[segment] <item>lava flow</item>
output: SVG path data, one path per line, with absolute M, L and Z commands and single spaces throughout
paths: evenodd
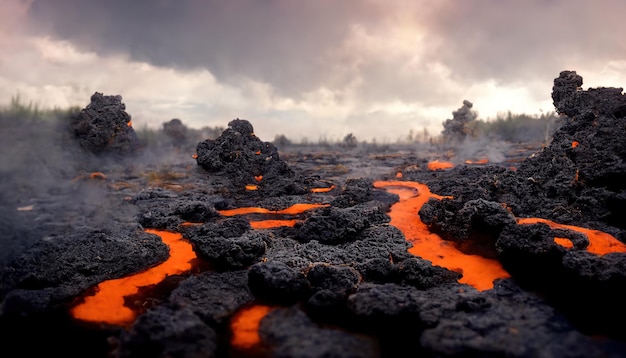
M 401 230 L 412 246 L 408 251 L 412 254 L 428 260 L 434 265 L 444 267 L 462 273 L 462 277 L 459 282 L 468 284 L 479 290 L 485 290 L 493 288 L 493 281 L 498 278 L 510 277 L 497 260 L 489 259 L 476 255 L 468 255 L 456 249 L 452 243 L 444 240 L 438 235 L 430 232 L 426 224 L 421 221 L 418 214 L 422 206 L 431 198 L 441 199 L 444 197 L 431 193 L 427 185 L 409 181 L 375 181 L 374 187 L 383 188 L 392 193 L 399 195 L 399 201 L 391 206 L 389 214 L 391 218 L 390 224 Z
M 317 204 L 297 203 L 285 209 L 279 210 L 271 210 L 259 207 L 244 207 L 235 209 L 221 210 L 217 212 L 225 216 L 230 216 L 252 214 L 263 214 L 286 215 L 293 215 L 300 214 L 306 211 L 322 207 L 330 206 L 327 204 Z M 249 222 L 252 228 L 257 229 L 264 229 L 285 226 L 294 227 L 298 220 L 294 219 L 268 219 L 266 220 L 250 220 Z
M 170 249 L 170 256 L 165 262 L 140 273 L 116 279 L 104 281 L 97 286 L 95 295 L 84 297 L 84 301 L 72 308 L 70 312 L 75 319 L 87 322 L 124 326 L 130 324 L 135 320 L 137 313 L 125 306 L 124 298 L 137 293 L 141 287 L 158 284 L 167 276 L 181 274 L 191 269 L 190 261 L 197 258 L 191 245 L 183 239 L 181 234 L 172 232 L 147 229 L 146 232 L 158 235 Z
M 611 235 L 601 231 L 574 226 L 556 223 L 547 219 L 535 218 L 519 218 L 517 220 L 518 224 L 527 224 L 544 223 L 555 229 L 567 229 L 581 233 L 587 237 L 589 241 L 589 244 L 586 250 L 591 253 L 599 255 L 615 252 L 619 252 L 626 253 L 626 245 Z M 555 242 L 567 248 L 573 247 L 573 243 L 568 238 L 554 238 Z

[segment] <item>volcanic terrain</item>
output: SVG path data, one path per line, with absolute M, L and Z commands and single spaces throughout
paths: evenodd
M 87 106 L 62 123 L 2 118 L 2 139 L 0 293 L 0 322 L 5 352 L 25 356 L 41 353 L 70 357 L 626 357 L 626 214 L 626 97 L 620 88 L 582 88 L 582 77 L 573 71 L 562 71 L 554 81 L 552 96 L 556 110 L 562 117 L 549 143 L 510 143 L 495 161 L 462 151 L 463 146 L 410 145 L 370 149 L 279 146 L 256 137 L 251 120 L 233 119 L 218 137 L 193 141 L 179 119 L 164 124 L 162 141 L 149 149 L 138 139 L 121 97 L 95 93 Z

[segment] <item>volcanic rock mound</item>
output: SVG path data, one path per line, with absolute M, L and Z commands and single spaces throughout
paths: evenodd
M 112 96 L 106 96 L 101 93 L 97 92 L 91 96 L 91 102 L 71 121 L 70 126 L 81 147 L 97 155 L 104 154 L 111 154 L 121 156 L 132 153 L 139 148 L 139 142 L 135 132 L 131 124 L 131 117 L 125 110 L 125 106 L 120 95 Z
M 287 163 L 280 160 L 276 147 L 271 143 L 262 141 L 254 134 L 254 130 L 249 122 L 243 119 L 236 119 L 228 123 L 228 127 L 217 139 L 208 139 L 199 143 L 196 151 L 198 164 L 211 173 L 223 172 L 230 177 L 234 183 L 244 185 L 257 182 L 256 177 L 262 176 L 266 180 L 278 180 L 285 177 L 290 178 L 294 176 L 294 172 L 288 167 Z
M 228 123 L 228 127 L 218 138 L 204 140 L 196 146 L 197 163 L 211 173 L 227 176 L 235 186 L 253 185 L 257 189 L 266 195 L 273 196 L 284 194 L 302 194 L 308 191 L 307 184 L 284 161 L 280 160 L 278 150 L 272 143 L 262 141 L 254 134 L 253 127 L 249 121 L 241 119 L 235 119 Z
M 592 88 L 585 91 L 578 89 L 583 79 L 573 71 L 563 71 L 554 81 L 553 96 L 557 110 L 565 115 L 560 126 L 554 134 L 552 142 L 541 152 L 523 162 L 518 172 L 522 177 L 529 178 L 526 182 L 534 186 L 540 186 L 546 197 L 546 204 L 550 209 L 558 205 L 567 208 L 558 220 L 572 221 L 583 217 L 599 229 L 603 229 L 602 224 L 621 228 L 619 239 L 626 241 L 624 217 L 621 213 L 626 204 L 626 113 L 626 96 L 622 92 L 622 88 Z

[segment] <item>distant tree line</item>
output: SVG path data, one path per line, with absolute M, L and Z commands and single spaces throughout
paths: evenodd
M 476 120 L 468 124 L 469 131 L 474 138 L 480 136 L 514 142 L 539 142 L 546 141 L 551 137 L 555 130 L 560 117 L 555 112 L 543 113 L 540 115 L 514 114 L 509 111 L 507 113 L 498 115 L 495 119 L 481 120 Z

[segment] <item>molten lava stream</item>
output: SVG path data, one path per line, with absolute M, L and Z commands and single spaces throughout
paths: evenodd
M 430 232 L 426 224 L 421 221 L 418 213 L 422 206 L 431 198 L 441 199 L 444 197 L 431 193 L 427 185 L 415 182 L 405 181 L 375 181 L 374 187 L 383 188 L 400 196 L 399 201 L 391 206 L 389 214 L 391 218 L 390 224 L 401 230 L 409 242 L 413 245 L 408 251 L 412 254 L 432 262 L 432 264 L 462 273 L 463 277 L 458 281 L 472 286 L 481 291 L 493 288 L 493 281 L 498 278 L 510 277 L 497 260 L 489 259 L 476 255 L 468 255 L 455 248 L 453 244 L 444 240 L 438 235 Z
M 270 210 L 258 207 L 246 207 L 234 209 L 223 210 L 217 211 L 224 216 L 230 216 L 252 214 L 262 214 L 285 215 L 293 215 L 300 214 L 306 211 L 322 207 L 330 206 L 327 204 L 317 204 L 297 203 L 285 209 L 279 210 Z M 253 229 L 266 229 L 279 227 L 283 226 L 292 227 L 299 221 L 295 219 L 269 219 L 263 220 L 248 221 Z
M 256 213 L 261 214 L 278 214 L 293 215 L 302 213 L 305 211 L 322 207 L 326 207 L 330 205 L 326 204 L 315 204 L 299 203 L 291 206 L 285 209 L 279 210 L 271 210 L 259 207 L 244 207 L 235 209 L 219 210 L 218 212 L 222 215 L 226 216 L 230 216 L 250 214 Z
M 274 308 L 264 305 L 257 304 L 242 309 L 230 320 L 230 327 L 232 334 L 230 342 L 234 350 L 241 351 L 249 351 L 261 348 L 262 342 L 258 332 L 261 320 Z
M 253 229 L 266 229 L 280 227 L 294 227 L 298 220 L 294 219 L 277 220 L 267 219 L 268 220 L 249 221 L 249 223 Z
M 331 185 L 330 187 L 320 188 L 312 188 L 310 191 L 313 193 L 324 193 L 332 191 L 335 187 L 335 185 Z
M 517 220 L 518 224 L 527 224 L 544 223 L 555 229 L 569 229 L 581 233 L 587 237 L 590 243 L 586 250 L 591 253 L 599 255 L 603 255 L 608 253 L 619 252 L 626 253 L 626 245 L 611 235 L 601 231 L 557 223 L 546 219 L 536 218 L 519 218 Z M 555 238 L 555 242 L 567 248 L 573 247 L 573 245 L 569 239 L 565 238 Z
M 97 286 L 95 295 L 83 297 L 85 301 L 71 308 L 70 313 L 77 320 L 88 322 L 124 326 L 131 324 L 136 318 L 137 313 L 125 306 L 124 297 L 138 293 L 141 287 L 158 284 L 167 276 L 181 274 L 191 269 L 190 261 L 197 258 L 189 242 L 184 241 L 181 234 L 165 231 L 147 229 L 146 232 L 158 235 L 170 249 L 170 257 L 164 262 L 143 272 L 117 279 L 104 281 Z

